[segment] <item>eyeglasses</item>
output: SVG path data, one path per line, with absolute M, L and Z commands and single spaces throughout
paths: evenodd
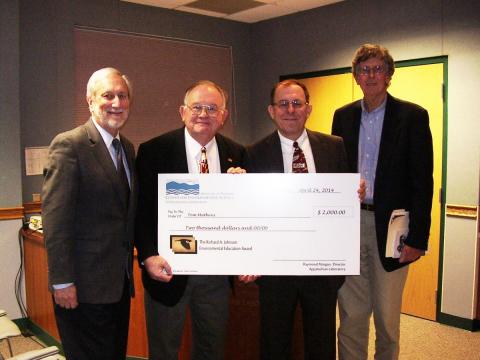
M 197 104 L 190 106 L 185 104 L 186 107 L 195 115 L 201 115 L 204 109 L 205 110 L 206 114 L 213 117 L 217 116 L 220 111 L 223 111 L 223 109 L 217 109 L 219 108 L 215 105 L 207 105 Z
M 377 65 L 372 67 L 367 66 L 359 67 L 357 68 L 357 72 L 358 74 L 364 76 L 368 76 L 372 71 L 374 75 L 379 75 L 384 73 L 385 71 L 385 66 L 381 65 Z
M 292 106 L 295 110 L 303 108 L 309 102 L 305 102 L 301 100 L 296 99 L 291 101 L 287 100 L 281 100 L 272 104 L 283 110 L 287 111 L 291 103 Z

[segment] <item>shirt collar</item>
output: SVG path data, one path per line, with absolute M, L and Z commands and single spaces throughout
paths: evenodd
M 116 137 L 114 137 L 107 131 L 102 127 L 92 118 L 92 122 L 99 132 L 104 142 L 108 147 L 111 145 L 114 138 L 120 139 L 119 133 L 118 132 Z
M 284 136 L 278 131 L 278 133 L 280 140 L 281 144 L 288 147 L 293 147 L 293 145 L 294 141 L 289 139 Z M 307 135 L 306 129 L 304 129 L 301 135 L 295 140 L 298 144 L 301 149 L 303 144 L 307 139 L 308 141 L 308 133 Z
M 375 109 L 370 112 L 368 112 L 365 106 L 364 99 L 361 100 L 361 105 L 362 111 L 363 113 L 372 114 L 384 111 L 386 106 L 387 96 L 385 96 L 385 98 L 383 102 Z
M 187 148 L 190 155 L 194 158 L 201 152 L 202 145 L 200 144 L 191 136 L 186 127 L 184 128 L 185 138 L 186 148 Z M 205 146 L 208 153 L 211 148 L 216 145 L 216 140 L 214 136 Z

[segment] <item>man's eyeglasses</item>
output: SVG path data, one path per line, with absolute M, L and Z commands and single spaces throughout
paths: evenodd
M 358 74 L 364 76 L 368 76 L 372 71 L 374 75 L 376 75 L 383 74 L 385 71 L 385 66 L 381 65 L 377 65 L 372 67 L 367 66 L 359 67 L 357 70 Z
M 304 107 L 309 102 L 305 102 L 301 100 L 296 99 L 291 101 L 287 100 L 280 100 L 277 102 L 272 104 L 283 110 L 288 110 L 290 103 L 294 109 L 300 109 Z
M 217 109 L 219 108 L 215 105 L 206 105 L 197 104 L 190 106 L 188 105 L 184 105 L 195 115 L 200 115 L 205 109 L 206 114 L 213 117 L 218 115 L 219 111 L 223 111 L 223 109 Z

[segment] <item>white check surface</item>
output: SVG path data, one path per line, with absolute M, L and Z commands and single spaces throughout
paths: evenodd
M 360 229 L 360 204 L 357 193 L 360 179 L 358 174 L 158 174 L 158 253 L 170 263 L 174 274 L 289 275 L 359 275 Z

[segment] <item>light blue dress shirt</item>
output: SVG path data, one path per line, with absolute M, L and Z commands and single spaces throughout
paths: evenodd
M 378 158 L 386 104 L 386 97 L 382 104 L 374 110 L 370 112 L 367 111 L 364 104 L 364 99 L 361 102 L 362 111 L 359 138 L 358 158 L 359 170 L 362 179 L 364 179 L 366 183 L 366 195 L 363 202 L 369 204 L 373 204 L 374 189 L 376 170 Z

